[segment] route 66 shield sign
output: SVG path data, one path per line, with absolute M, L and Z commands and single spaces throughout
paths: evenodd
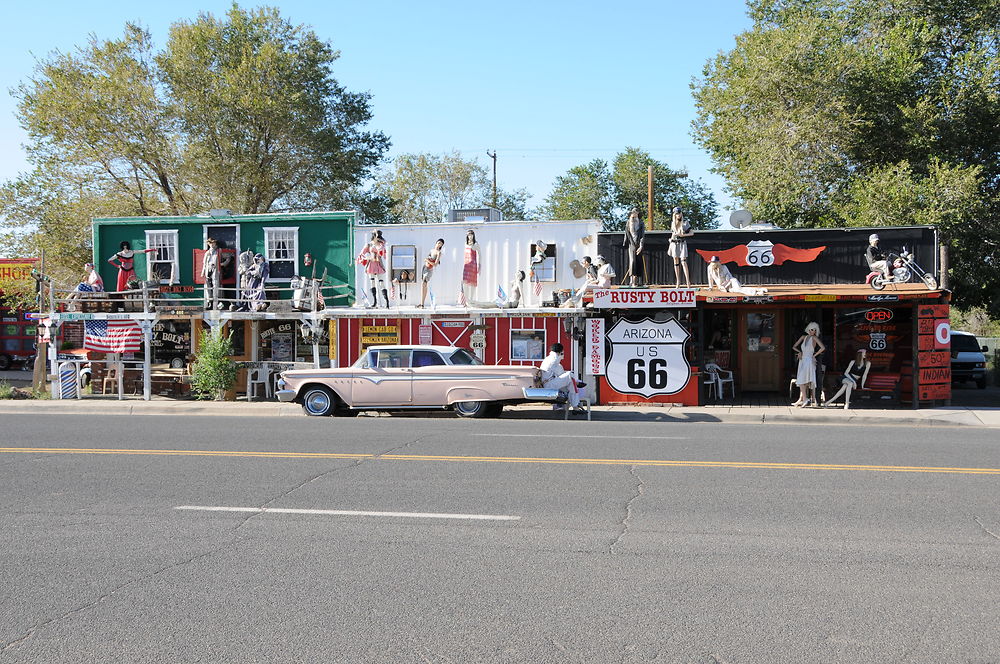
M 606 367 L 606 378 L 610 387 L 622 394 L 636 394 L 646 397 L 675 394 L 681 391 L 690 379 L 691 369 L 684 352 L 684 344 L 690 335 L 674 318 L 662 322 L 646 318 L 641 321 L 618 320 L 606 334 L 611 350 Z

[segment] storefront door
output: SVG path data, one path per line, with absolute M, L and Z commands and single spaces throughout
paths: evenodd
M 742 332 L 739 336 L 741 346 L 740 379 L 743 391 L 781 391 L 781 366 L 780 312 L 776 310 L 763 310 L 752 312 L 745 312 L 741 317 Z

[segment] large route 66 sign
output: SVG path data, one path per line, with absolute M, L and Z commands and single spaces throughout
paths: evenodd
M 619 393 L 641 395 L 645 397 L 674 394 L 681 391 L 689 381 L 691 370 L 684 351 L 684 343 L 691 335 L 674 319 L 659 322 L 646 317 L 641 322 L 620 320 L 606 334 L 611 350 L 606 367 L 606 378 L 610 386 Z

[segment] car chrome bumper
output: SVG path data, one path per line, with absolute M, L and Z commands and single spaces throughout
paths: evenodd
M 523 388 L 524 399 L 532 401 L 556 401 L 560 400 L 560 395 L 559 390 L 550 388 Z
M 296 394 L 295 390 L 279 390 L 275 392 L 275 397 L 281 402 L 289 402 L 294 401 Z

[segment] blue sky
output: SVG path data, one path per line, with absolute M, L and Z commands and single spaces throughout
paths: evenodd
M 598 158 L 609 160 L 626 146 L 638 146 L 676 169 L 684 168 L 713 189 L 720 204 L 731 204 L 721 178 L 709 172 L 711 161 L 690 139 L 690 124 L 695 112 L 688 84 L 714 54 L 733 48 L 735 35 L 750 27 L 742 0 L 602 2 L 556 1 L 475 3 L 427 0 L 419 2 L 377 0 L 336 2 L 273 2 L 291 22 L 307 24 L 342 53 L 333 73 L 350 90 L 371 92 L 375 116 L 370 126 L 388 134 L 393 141 L 391 156 L 406 152 L 444 152 L 454 149 L 487 165 L 486 149 L 498 151 L 498 182 L 503 188 L 527 188 L 537 206 L 550 191 L 555 178 L 573 166 Z M 90 32 L 102 38 L 119 36 L 126 20 L 140 21 L 162 46 L 172 21 L 194 18 L 201 10 L 223 15 L 230 2 L 176 0 L 168 3 L 94 2 L 19 3 L 4 10 L 9 28 L 0 44 L 0 81 L 5 92 L 30 76 L 37 57 L 85 43 Z M 0 101 L 0 180 L 7 180 L 28 167 L 21 146 L 26 139 L 15 118 L 15 102 L 5 93 Z

